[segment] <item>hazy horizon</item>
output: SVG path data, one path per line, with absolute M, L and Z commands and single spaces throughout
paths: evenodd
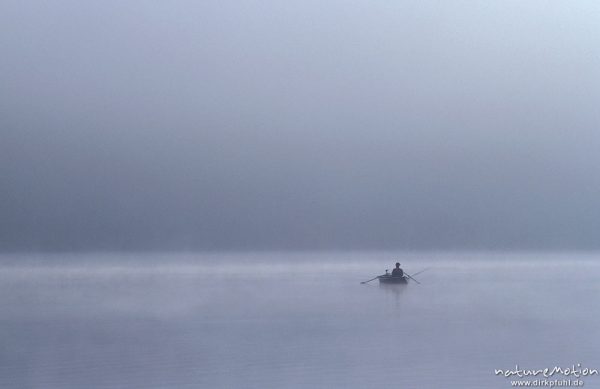
M 516 364 L 527 369 L 579 366 L 596 370 L 600 365 L 600 306 L 594 302 L 600 297 L 598 256 L 515 255 L 503 260 L 505 256 L 440 254 L 437 258 L 409 255 L 393 257 L 418 281 L 403 285 L 380 284 L 372 278 L 393 265 L 388 255 L 261 254 L 251 258 L 245 253 L 216 258 L 209 256 L 124 256 L 120 254 L 103 256 L 58 256 L 57 261 L 43 261 L 27 255 L 9 262 L 0 261 L 0 307 L 3 329 L 1 388 L 105 388 L 366 388 L 417 387 L 421 389 L 506 389 L 516 377 L 496 376 L 495 369 L 512 369 Z M 599 376 L 581 376 L 585 387 L 598 387 Z M 542 378 L 526 375 L 524 381 Z M 557 373 L 553 378 L 569 378 Z
M 0 8 L 0 252 L 38 251 L 251 250 L 600 250 L 600 23 L 600 4 L 588 1 L 574 3 L 509 1 L 477 3 L 453 1 L 360 2 L 182 1 L 163 3 L 109 1 L 93 4 L 73 1 L 43 2 L 3 1 Z

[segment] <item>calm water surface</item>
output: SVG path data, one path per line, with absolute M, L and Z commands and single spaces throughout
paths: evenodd
M 0 257 L 0 388 L 336 388 L 510 388 L 510 379 L 494 376 L 494 369 L 510 369 L 517 364 L 530 369 L 578 364 L 600 370 L 600 254 L 481 254 L 309 253 L 242 253 L 238 254 L 66 255 L 4 255 Z M 391 267 L 397 259 L 410 274 L 427 267 L 431 269 L 416 277 L 422 284 L 380 286 L 375 281 L 365 285 L 359 284 Z M 600 386 L 600 377 L 586 378 L 586 387 Z

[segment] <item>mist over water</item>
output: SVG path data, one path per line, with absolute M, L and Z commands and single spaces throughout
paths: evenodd
M 0 9 L 0 387 L 17 388 L 412 388 L 507 388 L 510 384 L 493 370 L 578 365 L 600 369 L 599 257 L 600 241 L 600 3 L 596 1 L 326 1 L 78 1 L 1 0 Z M 431 267 L 417 278 L 423 283 L 383 287 L 376 282 L 359 284 L 391 268 L 398 259 L 409 274 Z M 461 250 L 545 250 L 526 254 Z M 585 387 L 599 385 L 592 376 Z
M 600 368 L 600 288 L 597 282 L 600 272 L 598 254 L 408 253 L 375 252 L 319 253 L 277 253 L 193 254 L 3 255 L 0 260 L 0 301 L 2 341 L 0 352 L 0 387 L 78 388 L 83 387 L 204 387 L 208 388 L 331 387 L 507 388 L 510 380 L 495 376 L 493 370 L 514 368 L 515 364 L 531 369 L 578 364 L 591 368 Z M 384 286 L 375 283 L 359 284 L 391 267 L 398 259 L 409 274 L 430 267 L 416 278 L 423 284 Z M 598 377 L 586 378 L 587 387 L 600 382 Z
M 454 1 L 349 2 L 345 1 L 179 1 L 165 3 L 105 0 L 97 4 L 68 0 L 54 2 L 5 0 L 0 3 L 0 171 L 3 186 L 0 207 L 0 251 L 343 249 L 600 249 L 600 158 L 600 113 L 600 8 L 598 2 L 496 1 L 478 3 Z

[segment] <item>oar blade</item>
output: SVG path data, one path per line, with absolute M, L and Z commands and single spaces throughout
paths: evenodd
M 361 284 L 365 284 L 374 280 L 378 278 L 378 276 L 375 277 L 371 279 L 366 281 L 362 281 Z

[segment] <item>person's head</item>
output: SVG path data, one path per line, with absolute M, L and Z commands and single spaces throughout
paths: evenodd
M 400 263 L 397 262 L 395 265 L 397 269 L 398 268 L 400 267 Z

